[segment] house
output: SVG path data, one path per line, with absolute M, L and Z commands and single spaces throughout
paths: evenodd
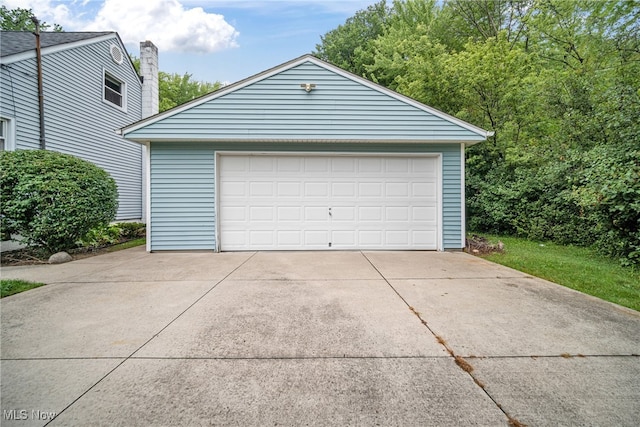
M 121 139 L 113 130 L 158 112 L 157 48 L 150 42 L 141 42 L 141 70 L 144 80 L 138 75 L 118 34 L 114 32 L 44 32 L 40 35 L 42 71 L 44 134 L 40 133 L 40 118 L 36 45 L 36 36 L 30 32 L 1 31 L 0 36 L 0 145 L 3 150 L 30 149 L 41 149 L 41 137 L 44 141 L 45 149 L 71 154 L 92 162 L 106 170 L 116 181 L 119 194 L 118 220 L 139 219 L 144 217 L 143 208 L 144 146 Z
M 465 244 L 464 150 L 467 146 L 484 141 L 490 133 L 313 57 L 306 55 L 173 109 L 122 128 L 120 132 L 126 139 L 146 146 L 149 158 L 147 163 L 148 191 L 147 247 L 148 251 L 183 250 L 243 251 L 248 250 L 460 250 Z

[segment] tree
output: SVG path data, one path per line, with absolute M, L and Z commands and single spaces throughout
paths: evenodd
M 373 49 L 372 44 L 375 39 L 385 31 L 390 12 L 385 0 L 383 0 L 370 6 L 366 9 L 358 11 L 354 16 L 347 19 L 345 23 L 330 31 L 321 37 L 321 43 L 316 45 L 316 50 L 312 53 L 319 58 L 360 76 L 366 75 L 366 66 L 373 63 Z
M 191 79 L 192 75 L 188 73 L 181 75 L 177 73 L 168 73 L 159 71 L 159 113 L 170 109 L 219 89 L 223 85 L 217 81 L 212 83 L 194 80 Z M 140 59 L 130 54 L 130 58 L 136 71 L 140 73 Z
M 13 9 L 9 9 L 3 5 L 0 8 L 0 29 L 8 31 L 29 31 L 34 32 L 36 29 L 35 24 L 32 19 L 34 16 L 32 9 L 17 8 Z M 44 22 L 40 22 L 40 31 L 46 31 L 52 26 Z M 63 28 L 57 24 L 53 24 L 53 32 L 62 32 Z
M 211 83 L 194 80 L 191 79 L 192 75 L 187 73 L 180 75 L 177 73 L 171 73 L 159 72 L 159 108 L 160 112 L 168 110 L 216 90 L 222 86 L 220 82 Z
M 455 100 L 450 96 L 443 66 L 448 53 L 445 46 L 441 44 L 433 31 L 439 19 L 439 9 L 435 0 L 408 0 L 403 2 L 395 1 L 392 16 L 387 20 L 388 26 L 384 33 L 373 40 L 374 60 L 371 65 L 366 66 L 367 76 L 378 83 L 411 97 L 417 100 L 443 110 L 451 110 L 451 102 Z

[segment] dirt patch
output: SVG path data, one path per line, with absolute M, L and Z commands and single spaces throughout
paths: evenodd
M 465 251 L 468 253 L 475 255 L 483 255 L 495 253 L 504 253 L 504 244 L 500 241 L 496 243 L 490 243 L 486 237 L 474 234 L 467 237 Z

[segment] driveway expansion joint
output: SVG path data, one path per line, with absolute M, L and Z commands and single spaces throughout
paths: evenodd
M 129 360 L 138 352 L 161 333 L 200 301 L 221 283 L 228 277 L 249 261 L 252 257 L 256 255 L 256 251 L 254 253 L 216 283 L 199 297 L 185 309 L 169 322 L 150 338 L 136 349 L 113 368 L 92 385 L 89 387 L 75 399 L 49 420 L 44 426 L 47 426 L 73 405 L 79 400 L 92 390 L 126 362 Z

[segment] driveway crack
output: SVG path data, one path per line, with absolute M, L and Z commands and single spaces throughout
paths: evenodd
M 511 416 L 493 396 L 487 391 L 485 386 L 473 373 L 474 368 L 466 359 L 456 354 L 447 342 L 433 330 L 419 312 L 415 310 L 401 294 L 397 290 L 367 256 L 364 252 L 361 252 L 362 255 L 370 264 L 387 284 L 404 303 L 415 316 L 419 319 L 422 324 L 436 339 L 445 349 L 454 360 L 457 366 L 464 371 L 507 418 L 509 426 L 514 427 L 527 427 L 527 426 Z

